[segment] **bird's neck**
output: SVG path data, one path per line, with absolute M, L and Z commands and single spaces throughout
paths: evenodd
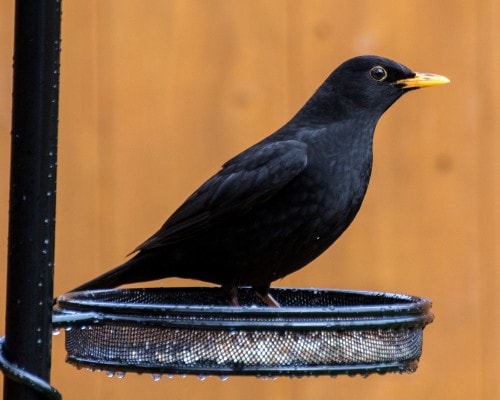
M 346 160 L 363 160 L 361 159 L 371 160 L 372 149 L 374 132 L 376 123 L 366 119 L 361 118 L 356 120 L 347 120 L 326 125 L 323 129 L 309 130 L 302 130 L 299 138 L 311 146 L 337 160 L 345 159 Z
M 306 129 L 310 128 L 315 129 L 348 121 L 351 125 L 372 126 L 372 131 L 382 114 L 374 110 L 365 109 L 354 103 L 348 98 L 337 96 L 330 96 L 322 95 L 320 88 L 316 94 L 310 98 L 306 104 L 297 113 L 288 124 L 296 129 Z
M 296 132 L 296 139 L 309 143 L 310 145 L 322 147 L 324 151 L 345 152 L 350 153 L 357 149 L 361 150 L 368 149 L 371 151 L 374 131 L 378 120 L 373 114 L 364 114 L 360 114 L 351 119 L 346 119 L 338 120 L 336 117 L 330 120 L 326 118 L 314 118 L 312 115 L 309 121 L 305 121 L 301 118 L 291 120 L 284 128 L 283 132 L 290 132 L 291 129 Z

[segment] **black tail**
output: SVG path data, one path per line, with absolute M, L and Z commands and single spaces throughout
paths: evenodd
M 139 253 L 131 259 L 124 263 L 87 282 L 80 285 L 72 290 L 70 291 L 78 291 L 113 288 L 124 284 L 131 283 L 148 281 L 157 279 L 168 276 L 168 274 L 164 272 L 161 276 L 155 276 L 154 271 L 158 271 L 152 264 L 153 260 L 148 257 L 144 257 L 145 253 Z
M 114 268 L 95 278 L 69 291 L 69 292 L 73 292 L 89 290 L 113 288 L 125 283 L 132 283 L 126 279 L 127 273 L 135 263 L 134 261 L 135 257 L 130 260 L 119 266 Z M 57 298 L 53 298 L 53 305 L 56 305 L 57 301 Z
M 71 292 L 80 291 L 100 289 L 113 288 L 125 283 L 122 278 L 123 274 L 129 267 L 127 262 L 123 264 L 110 270 L 99 276 L 71 290 Z

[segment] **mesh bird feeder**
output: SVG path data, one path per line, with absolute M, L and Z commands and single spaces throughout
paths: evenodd
M 60 400 L 60 394 L 50 386 L 50 327 L 66 330 L 67 360 L 78 367 L 103 370 L 121 375 L 126 372 L 147 372 L 153 374 L 194 374 L 201 376 L 255 375 L 265 377 L 414 372 L 422 351 L 423 329 L 433 318 L 428 300 L 404 295 L 371 292 L 297 289 L 273 289 L 272 294 L 283 307 L 270 308 L 261 304 L 250 289 L 240 290 L 240 307 L 228 307 L 217 288 L 107 290 L 73 293 L 59 297 L 51 322 L 50 305 L 52 301 L 57 147 L 58 85 L 60 29 L 60 1 L 42 2 L 27 0 L 16 2 L 16 20 L 13 104 L 13 131 L 9 243 L 8 312 L 5 338 L 0 338 L 0 368 L 5 375 L 4 392 L 6 399 L 37 399 L 41 396 Z
M 260 377 L 334 375 L 345 374 L 349 375 L 393 372 L 412 372 L 416 370 L 422 350 L 423 328 L 432 321 L 431 304 L 427 299 L 397 294 L 355 291 L 272 288 L 271 294 L 282 306 L 278 308 L 267 307 L 248 287 L 240 290 L 240 307 L 226 306 L 219 288 L 164 288 L 160 289 L 117 289 L 69 293 L 58 298 L 53 321 L 56 328 L 66 328 L 67 361 L 77 367 L 103 371 L 120 376 L 127 372 L 149 373 L 160 378 L 161 374 L 209 376 L 255 375 Z

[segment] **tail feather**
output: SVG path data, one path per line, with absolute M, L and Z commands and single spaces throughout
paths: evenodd
M 86 282 L 71 290 L 71 292 L 80 291 L 100 289 L 113 288 L 118 286 L 124 283 L 121 278 L 123 273 L 124 269 L 127 268 L 127 262 L 105 273 Z
M 148 281 L 156 279 L 151 272 L 153 265 L 147 263 L 153 261 L 146 259 L 149 257 L 141 257 L 141 253 L 126 262 L 118 266 L 87 282 L 80 285 L 72 290 L 70 291 L 80 291 L 102 289 L 114 288 L 123 284 Z

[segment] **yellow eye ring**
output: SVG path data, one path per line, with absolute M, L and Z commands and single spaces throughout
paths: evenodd
M 370 76 L 375 80 L 380 82 L 386 79 L 388 74 L 387 73 L 387 72 L 383 67 L 379 66 L 374 66 L 370 71 Z

